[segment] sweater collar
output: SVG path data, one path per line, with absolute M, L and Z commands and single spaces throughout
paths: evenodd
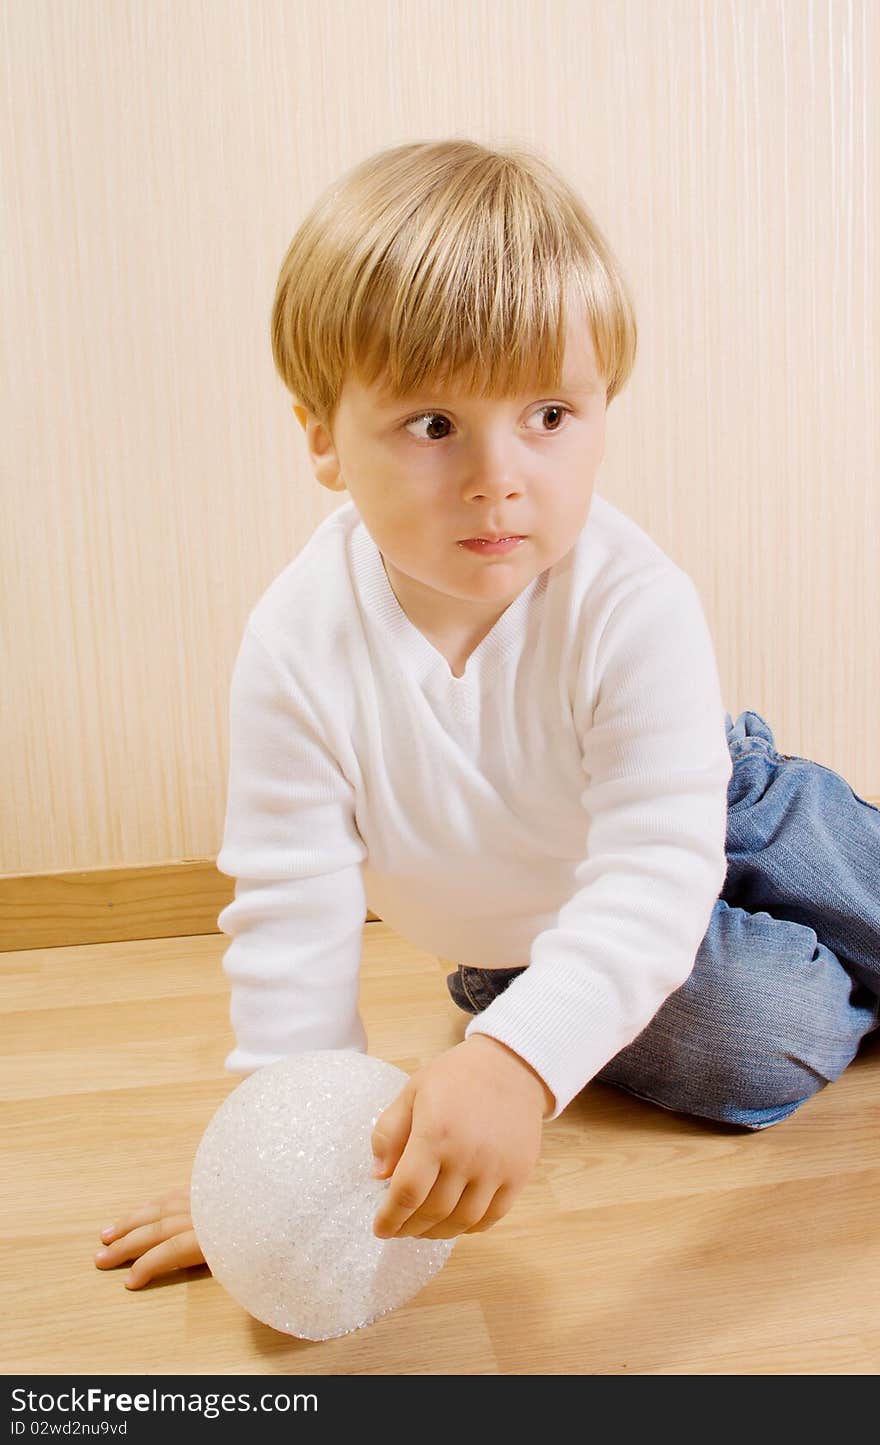
M 455 677 L 446 658 L 418 627 L 413 623 L 400 604 L 387 575 L 381 553 L 362 521 L 358 519 L 351 536 L 351 558 L 353 579 L 363 607 L 410 672 L 420 681 L 430 680 L 442 684 L 451 692 L 463 692 L 478 682 L 487 670 L 512 651 L 518 637 L 524 636 L 526 616 L 531 600 L 546 588 L 547 571 L 538 574 L 512 601 L 467 659 L 463 676 Z

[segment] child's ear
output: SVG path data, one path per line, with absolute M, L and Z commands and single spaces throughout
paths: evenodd
M 298 403 L 293 403 L 292 408 L 305 433 L 307 449 L 312 470 L 317 480 L 324 486 L 333 491 L 345 491 L 346 486 L 331 434 L 328 428 L 309 415 L 305 407 Z

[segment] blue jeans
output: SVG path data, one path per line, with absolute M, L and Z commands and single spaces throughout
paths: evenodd
M 853 1059 L 864 1036 L 880 1026 L 880 810 L 858 797 L 842 777 L 819 763 L 777 752 L 769 725 L 755 712 L 746 710 L 734 723 L 727 713 L 727 735 L 733 770 L 728 789 L 727 876 L 689 978 L 666 1001 L 638 1037 L 620 1052 L 594 1077 L 666 1109 L 759 1131 L 783 1119 L 842 1072 Z M 484 969 L 462 966 L 446 980 L 453 1000 L 468 1013 L 480 1013 L 524 968 Z

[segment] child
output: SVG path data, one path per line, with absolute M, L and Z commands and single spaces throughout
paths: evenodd
M 594 1077 L 666 1108 L 757 1131 L 785 1118 L 847 1066 L 880 1011 L 880 815 L 829 768 L 781 753 L 758 713 L 725 714 L 712 642 L 694 583 L 646 534 L 593 489 L 605 446 L 606 409 L 634 367 L 637 328 L 628 291 L 606 243 L 578 197 L 537 154 L 456 141 L 401 145 L 366 160 L 326 193 L 297 231 L 281 269 L 271 322 L 274 362 L 292 396 L 318 483 L 351 498 L 328 516 L 250 612 L 232 677 L 229 791 L 219 870 L 236 880 L 235 899 L 220 913 L 236 1043 L 225 1067 L 240 1076 L 303 1049 L 367 1049 L 357 1001 L 362 928 L 368 906 L 418 948 L 462 961 L 447 983 L 456 1004 L 473 1015 L 462 1041 L 417 1072 L 377 1122 L 371 1141 L 389 1187 L 374 1224 L 376 1235 L 443 1238 L 487 1229 L 507 1212 L 539 1158 L 542 1131 Z M 184 1189 L 146 1204 L 104 1232 L 103 1268 L 134 1259 L 129 1285 L 202 1261 Z

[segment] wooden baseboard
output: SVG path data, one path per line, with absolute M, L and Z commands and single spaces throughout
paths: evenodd
M 234 898 L 234 882 L 218 871 L 213 860 L 188 860 L 146 866 L 59 872 L 35 875 L 25 874 L 0 876 L 0 952 L 132 940 L 218 933 L 217 915 Z M 380 921 L 374 913 L 367 911 L 365 922 Z

